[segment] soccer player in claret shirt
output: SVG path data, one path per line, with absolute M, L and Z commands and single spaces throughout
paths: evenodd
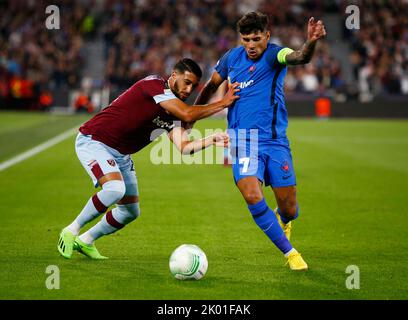
M 240 83 L 240 98 L 228 110 L 228 130 L 230 134 L 234 181 L 243 196 L 256 223 L 285 256 L 289 265 L 292 270 L 305 270 L 309 268 L 298 251 L 293 248 L 290 242 L 291 222 L 300 214 L 296 196 L 296 181 L 289 142 L 286 135 L 288 121 L 284 95 L 284 79 L 288 65 L 306 64 L 311 60 L 317 41 L 326 35 L 323 23 L 312 18 L 308 21 L 307 41 L 299 51 L 269 43 L 271 32 L 267 30 L 268 18 L 264 13 L 252 12 L 245 15 L 238 21 L 237 26 L 242 45 L 230 50 L 219 60 L 211 77 L 197 98 L 196 103 L 201 104 L 207 101 L 225 79 Z M 262 189 L 263 183 L 272 187 L 278 206 L 275 211 L 271 210 L 265 201 Z
M 230 86 L 228 91 L 220 101 L 208 105 L 190 106 L 184 103 L 198 84 L 202 75 L 200 67 L 191 59 L 182 59 L 176 64 L 170 77 L 166 80 L 158 76 L 152 75 L 137 82 L 117 98 L 106 108 L 80 127 L 75 146 L 77 155 L 81 163 L 93 181 L 95 187 L 100 186 L 101 190 L 91 197 L 74 221 L 61 231 L 57 247 L 62 257 L 71 258 L 74 249 L 93 259 L 105 259 L 95 247 L 94 241 L 102 236 L 116 232 L 135 219 L 140 215 L 137 180 L 132 160 L 130 155 L 137 152 L 154 140 L 152 133 L 157 133 L 156 129 L 163 129 L 168 132 L 169 138 L 182 154 L 191 154 L 212 145 L 225 147 L 228 143 L 228 134 L 218 133 L 199 140 L 190 141 L 187 132 L 193 122 L 218 112 L 227 107 L 240 97 L 235 94 L 239 91 L 236 84 Z M 99 222 L 83 234 L 79 235 L 81 227 L 106 212 Z M 113 210 L 107 211 L 112 204 L 117 204 Z

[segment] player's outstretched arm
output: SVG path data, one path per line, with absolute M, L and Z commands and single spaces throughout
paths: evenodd
M 227 92 L 221 100 L 214 103 L 203 105 L 194 105 L 190 106 L 186 104 L 180 99 L 172 99 L 165 101 L 161 102 L 160 105 L 169 112 L 181 120 L 187 122 L 192 122 L 204 118 L 208 117 L 214 114 L 231 105 L 235 101 L 240 97 L 235 93 L 239 92 L 238 85 L 239 87 L 239 83 L 235 83 L 230 85 Z
M 217 71 L 214 71 L 211 77 L 207 83 L 205 85 L 199 94 L 196 99 L 195 104 L 204 104 L 208 103 L 208 102 L 212 96 L 217 90 L 224 80 L 219 74 Z
M 315 21 L 314 17 L 310 17 L 308 24 L 308 35 L 307 40 L 301 49 L 293 52 L 286 55 L 286 65 L 295 65 L 306 64 L 310 62 L 313 56 L 315 49 L 317 41 L 325 36 L 326 34 L 325 28 L 323 23 L 321 20 Z
M 190 141 L 187 132 L 183 127 L 177 127 L 172 130 L 168 133 L 169 138 L 176 146 L 179 151 L 184 155 L 193 154 L 206 148 L 212 145 L 223 147 L 227 147 L 229 142 L 229 136 L 225 133 L 216 133 L 201 139 L 194 140 Z

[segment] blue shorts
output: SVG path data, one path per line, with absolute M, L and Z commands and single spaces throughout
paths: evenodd
M 248 142 L 240 143 L 236 146 L 231 148 L 232 166 L 235 183 L 237 183 L 240 179 L 251 176 L 255 176 L 263 183 L 267 186 L 278 187 L 292 186 L 296 185 L 296 177 L 293 165 L 290 147 L 285 145 L 280 144 L 264 143 L 260 142 L 257 146 L 253 146 Z

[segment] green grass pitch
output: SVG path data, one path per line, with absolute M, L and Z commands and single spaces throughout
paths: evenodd
M 408 276 L 406 270 L 408 258 L 408 187 L 408 121 L 290 119 L 289 133 L 298 183 L 298 199 L 302 213 L 293 225 L 292 242 L 308 262 L 310 271 L 297 273 L 290 271 L 280 253 L 254 223 L 233 181 L 231 170 L 220 165 L 154 165 L 149 160 L 151 145 L 133 156 L 139 183 L 142 215 L 138 219 L 118 233 L 97 240 L 98 249 L 111 259 L 104 261 L 92 261 L 76 253 L 70 261 L 59 256 L 56 246 L 60 229 L 70 223 L 95 191 L 90 180 L 77 159 L 74 148 L 74 136 L 27 160 L 0 172 L 0 239 L 2 246 L 0 257 L 0 299 L 408 299 Z M 84 121 L 88 117 L 68 117 L 39 114 L 1 112 L 0 117 L 0 163 Z M 176 247 L 184 243 L 198 244 L 206 253 L 209 261 L 208 273 L 201 281 L 177 281 L 171 277 L 168 267 L 169 256 Z M 60 269 L 60 290 L 46 289 L 46 267 L 54 264 Z M 346 267 L 354 264 L 360 269 L 360 289 L 346 289 Z M 205 120 L 197 123 L 197 128 L 225 128 L 223 120 Z M 271 190 L 266 188 L 264 192 L 270 206 L 274 208 L 275 202 Z

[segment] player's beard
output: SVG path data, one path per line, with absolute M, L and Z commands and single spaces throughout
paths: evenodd
M 173 88 L 173 92 L 180 100 L 184 101 L 189 97 L 183 98 L 180 96 L 180 90 L 176 79 L 174 82 Z

